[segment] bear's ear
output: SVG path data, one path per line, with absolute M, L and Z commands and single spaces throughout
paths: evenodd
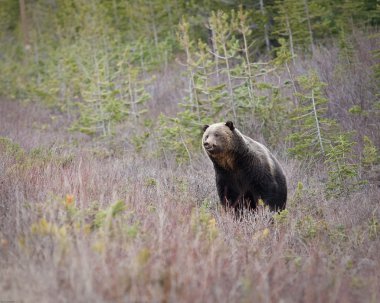
M 206 130 L 209 126 L 210 125 L 205 125 L 202 127 L 203 131 L 204 133 Z
M 225 125 L 229 127 L 231 131 L 233 131 L 235 127 L 234 126 L 232 121 L 227 121 Z

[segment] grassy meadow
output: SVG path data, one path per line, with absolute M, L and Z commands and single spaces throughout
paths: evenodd
M 287 176 L 289 194 L 287 210 L 275 216 L 262 206 L 256 213 L 245 213 L 241 220 L 236 220 L 233 214 L 218 207 L 212 162 L 202 153 L 196 154 L 191 163 L 178 165 L 172 157 L 155 159 L 134 151 L 125 141 L 122 133 L 114 143 L 94 141 L 83 135 L 65 131 L 69 124 L 68 117 L 53 112 L 36 104 L 2 100 L 0 110 L 0 166 L 0 255 L 0 299 L 18 302 L 377 302 L 380 297 L 379 186 L 371 183 L 348 195 L 327 199 L 325 193 L 326 172 L 312 163 L 279 156 Z
M 0 4 L 0 126 L 0 302 L 236 302 L 323 303 L 380 302 L 380 64 L 379 5 L 372 0 L 346 1 L 306 0 L 244 1 L 193 1 L 3 0 Z M 261 204 L 255 212 L 244 212 L 240 218 L 219 206 L 212 163 L 201 149 L 201 125 L 232 120 L 239 130 L 267 146 L 283 165 L 288 185 L 287 208 L 280 213 L 272 213 Z

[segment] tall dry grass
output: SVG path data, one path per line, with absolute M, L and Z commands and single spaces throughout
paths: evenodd
M 133 152 L 120 129 L 115 142 L 93 141 L 87 136 L 67 133 L 68 118 L 35 105 L 0 100 L 0 136 L 10 139 L 0 139 L 0 301 L 31 302 L 377 302 L 380 298 L 380 206 L 379 202 L 380 188 L 375 184 L 369 184 L 347 196 L 327 199 L 325 193 L 326 171 L 314 163 L 300 162 L 286 158 L 280 159 L 287 174 L 289 193 L 287 211 L 275 216 L 262 207 L 255 213 L 245 213 L 240 220 L 218 206 L 213 169 L 209 160 L 202 155 L 195 155 L 192 163 L 179 165 L 170 159 L 155 159 Z M 346 130 L 356 130 L 358 136 L 369 135 L 378 146 L 380 139 L 375 115 L 351 116 L 347 111 L 351 106 L 360 104 L 364 110 L 371 110 L 374 89 L 370 71 L 374 63 L 370 53 L 375 47 L 372 41 L 357 35 L 355 57 L 351 72 L 338 72 L 338 47 L 319 48 L 312 59 L 298 58 L 291 71 L 297 76 L 314 67 L 327 84 L 326 93 L 330 101 L 330 115 L 338 120 Z M 184 92 L 185 82 L 170 67 L 161 74 L 149 89 L 153 97 L 149 114 L 155 117 L 161 112 L 171 114 L 177 111 L 176 105 Z M 284 154 L 280 145 L 274 152 Z
M 212 168 L 206 157 L 199 156 L 190 166 L 151 160 L 125 152 L 112 157 L 95 152 L 90 143 L 68 147 L 57 144 L 67 139 L 58 122 L 49 123 L 49 128 L 39 128 L 48 117 L 47 112 L 30 105 L 25 108 L 16 103 L 2 102 L 1 133 L 24 145 L 24 149 L 19 149 L 7 140 L 0 143 L 0 255 L 0 299 L 24 302 L 375 302 L 380 298 L 379 229 L 379 188 L 370 186 L 348 197 L 326 200 L 323 188 L 324 171 L 311 171 L 309 165 L 282 158 L 289 183 L 288 211 L 273 221 L 272 216 L 265 208 L 255 213 L 245 213 L 241 220 L 217 207 Z M 122 208 L 113 214 L 111 208 L 118 200 Z M 26 112 L 31 112 L 34 117 L 33 122 L 23 118 Z

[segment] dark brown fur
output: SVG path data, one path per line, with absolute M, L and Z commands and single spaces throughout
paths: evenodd
M 224 123 L 218 123 L 205 126 L 202 142 L 204 149 L 210 158 L 214 165 L 217 189 L 220 201 L 225 206 L 230 206 L 236 209 L 240 209 L 244 207 L 251 209 L 255 209 L 260 198 L 273 210 L 281 210 L 285 208 L 287 196 L 287 189 L 285 176 L 281 167 L 277 160 L 269 151 L 265 146 L 242 134 L 236 129 L 231 121 Z

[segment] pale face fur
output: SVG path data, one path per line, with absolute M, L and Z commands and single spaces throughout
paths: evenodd
M 213 124 L 207 127 L 203 135 L 202 141 L 204 150 L 212 160 L 219 164 L 222 167 L 228 170 L 232 170 L 234 167 L 234 157 L 233 150 L 235 142 L 233 142 L 234 136 L 242 139 L 244 143 L 248 146 L 250 150 L 254 152 L 255 158 L 260 160 L 264 166 L 268 165 L 272 174 L 274 174 L 274 163 L 267 148 L 260 143 L 242 134 L 238 129 L 233 126 L 233 131 L 223 122 Z
M 231 130 L 226 124 L 227 123 L 216 123 L 209 126 L 205 131 L 203 135 L 202 141 L 203 147 L 206 153 L 221 166 L 227 169 L 232 169 L 234 165 L 233 163 L 233 159 L 230 152 L 231 152 L 233 132 Z

